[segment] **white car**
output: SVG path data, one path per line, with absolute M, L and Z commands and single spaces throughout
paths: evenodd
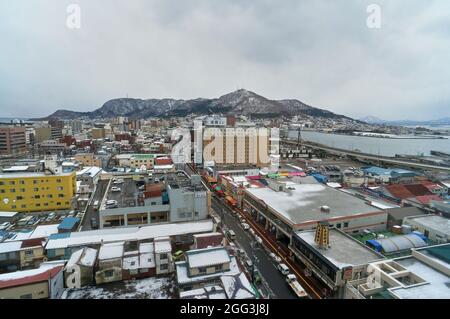
M 120 189 L 122 188 L 113 186 L 111 189 L 112 192 L 119 192 L 122 190 Z
M 120 184 L 124 183 L 124 180 L 122 179 L 117 179 L 113 181 L 113 184 Z
M 247 223 L 243 223 L 241 224 L 244 230 L 249 230 L 250 228 L 250 227 Z

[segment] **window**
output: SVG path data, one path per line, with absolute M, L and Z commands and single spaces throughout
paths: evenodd
M 349 222 L 344 222 L 344 226 L 345 228 L 349 226 Z
M 24 185 L 25 183 L 25 181 L 24 180 L 20 180 L 19 183 L 19 184 Z
M 27 205 L 23 204 L 22 203 L 21 208 L 26 208 L 26 206 Z
M 57 206 L 61 206 L 61 202 L 57 202 L 57 204 L 56 202 Z
M 16 200 L 23 200 L 23 196 L 16 196 Z
M 160 260 L 164 260 L 168 258 L 168 255 L 165 253 L 161 254 L 160 255 Z
M 223 265 L 221 263 L 220 265 L 216 265 L 215 267 L 215 271 L 219 271 L 223 269 Z
M 22 188 L 21 187 L 20 192 L 25 192 L 25 190 L 26 189 Z
M 56 179 L 57 184 L 58 183 L 61 183 L 61 179 Z
M 1 188 L 0 193 L 5 193 L 5 191 L 6 190 L 2 189 Z
M 106 270 L 104 273 L 105 277 L 113 277 L 114 273 L 113 270 Z
M 341 227 L 341 223 L 339 223 L 335 226 L 340 229 Z
M 33 191 L 37 192 L 38 190 L 39 192 L 39 188 L 33 188 Z
M 39 182 L 37 180 L 33 180 L 33 184 L 37 184 Z
M 26 250 L 25 252 L 25 256 L 30 257 L 28 256 L 33 256 L 34 255 L 33 250 Z
M 40 199 L 40 195 L 35 195 L 34 198 L 36 199 Z
M 22 296 L 21 294 L 20 299 L 32 299 L 32 294 L 25 294 L 23 295 Z
M 58 191 L 62 191 L 63 189 L 63 187 L 62 186 L 58 186 L 57 189 Z
M 11 194 L 12 193 L 15 193 L 15 189 L 10 189 Z
M 0 185 L 4 185 L 4 182 L 2 181 L 0 181 Z
M 47 197 L 48 198 L 52 198 L 53 197 L 52 194 L 48 194 Z
M 15 181 L 10 181 L 9 184 L 11 185 L 15 185 Z
M 199 273 L 206 273 L 207 269 L 206 267 L 199 267 L 198 269 Z
M 160 270 L 167 270 L 168 268 L 168 264 L 161 264 L 160 266 Z
M 60 198 L 64 198 L 64 194 L 58 194 L 59 199 Z

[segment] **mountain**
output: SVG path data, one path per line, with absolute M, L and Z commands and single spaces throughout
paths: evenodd
M 91 112 L 79 112 L 64 110 L 59 110 L 44 118 L 33 120 L 46 120 L 54 118 L 64 119 L 87 118 L 109 118 L 119 116 L 124 116 L 132 118 L 164 117 L 175 116 L 186 116 L 191 114 L 202 115 L 223 113 L 221 114 L 245 115 L 255 117 L 268 118 L 282 116 L 291 117 L 297 115 L 307 115 L 315 117 L 320 117 L 336 119 L 351 119 L 342 115 L 339 115 L 323 109 L 313 107 L 295 99 L 271 100 L 255 93 L 244 89 L 241 89 L 213 99 L 198 98 L 190 100 L 172 99 L 168 98 L 162 99 L 145 99 L 121 98 L 109 100 L 101 107 Z
M 448 117 L 432 120 L 416 121 L 418 120 L 392 120 L 388 121 L 380 119 L 374 116 L 368 116 L 358 119 L 369 124 L 379 124 L 388 125 L 409 126 L 432 125 L 450 125 L 450 117 Z
M 359 119 L 359 120 L 366 123 L 371 124 L 382 124 L 386 123 L 386 121 L 374 116 L 367 116 L 365 117 Z

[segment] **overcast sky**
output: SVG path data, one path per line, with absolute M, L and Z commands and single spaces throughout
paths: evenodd
M 431 119 L 450 116 L 450 0 L 370 0 L 288 0 L 228 1 L 154 0 L 0 0 L 0 117 L 27 117 L 47 115 L 60 108 L 82 111 L 94 110 L 108 100 L 119 97 L 152 98 L 172 97 L 177 98 L 217 97 L 241 87 L 272 99 L 295 98 L 309 104 L 353 117 L 372 115 L 385 119 Z M 67 5 L 77 2 L 81 9 L 81 29 L 66 28 Z M 369 14 L 365 11 L 371 2 L 381 5 L 381 29 L 369 29 L 365 23 Z

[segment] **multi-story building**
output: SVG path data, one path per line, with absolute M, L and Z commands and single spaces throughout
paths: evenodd
M 97 157 L 92 153 L 79 153 L 75 155 L 75 160 L 82 164 L 85 167 L 92 167 L 90 166 L 102 167 L 102 163 L 101 159 Z
M 202 147 L 203 157 L 203 161 L 212 161 L 216 164 L 252 164 L 260 166 L 269 164 L 271 159 L 271 155 L 276 154 L 275 150 L 272 150 L 272 145 L 275 145 L 274 140 L 270 135 L 270 130 L 266 128 L 257 128 L 253 126 L 251 127 L 207 127 L 203 135 Z
M 76 177 L 75 172 L 54 174 L 41 172 L 23 172 L 19 173 L 12 173 L 0 174 L 0 210 L 5 211 L 31 212 L 36 211 L 59 210 L 70 209 L 72 206 L 72 200 L 76 192 Z
M 26 129 L 23 127 L 0 127 L 0 155 L 14 155 L 26 152 Z

